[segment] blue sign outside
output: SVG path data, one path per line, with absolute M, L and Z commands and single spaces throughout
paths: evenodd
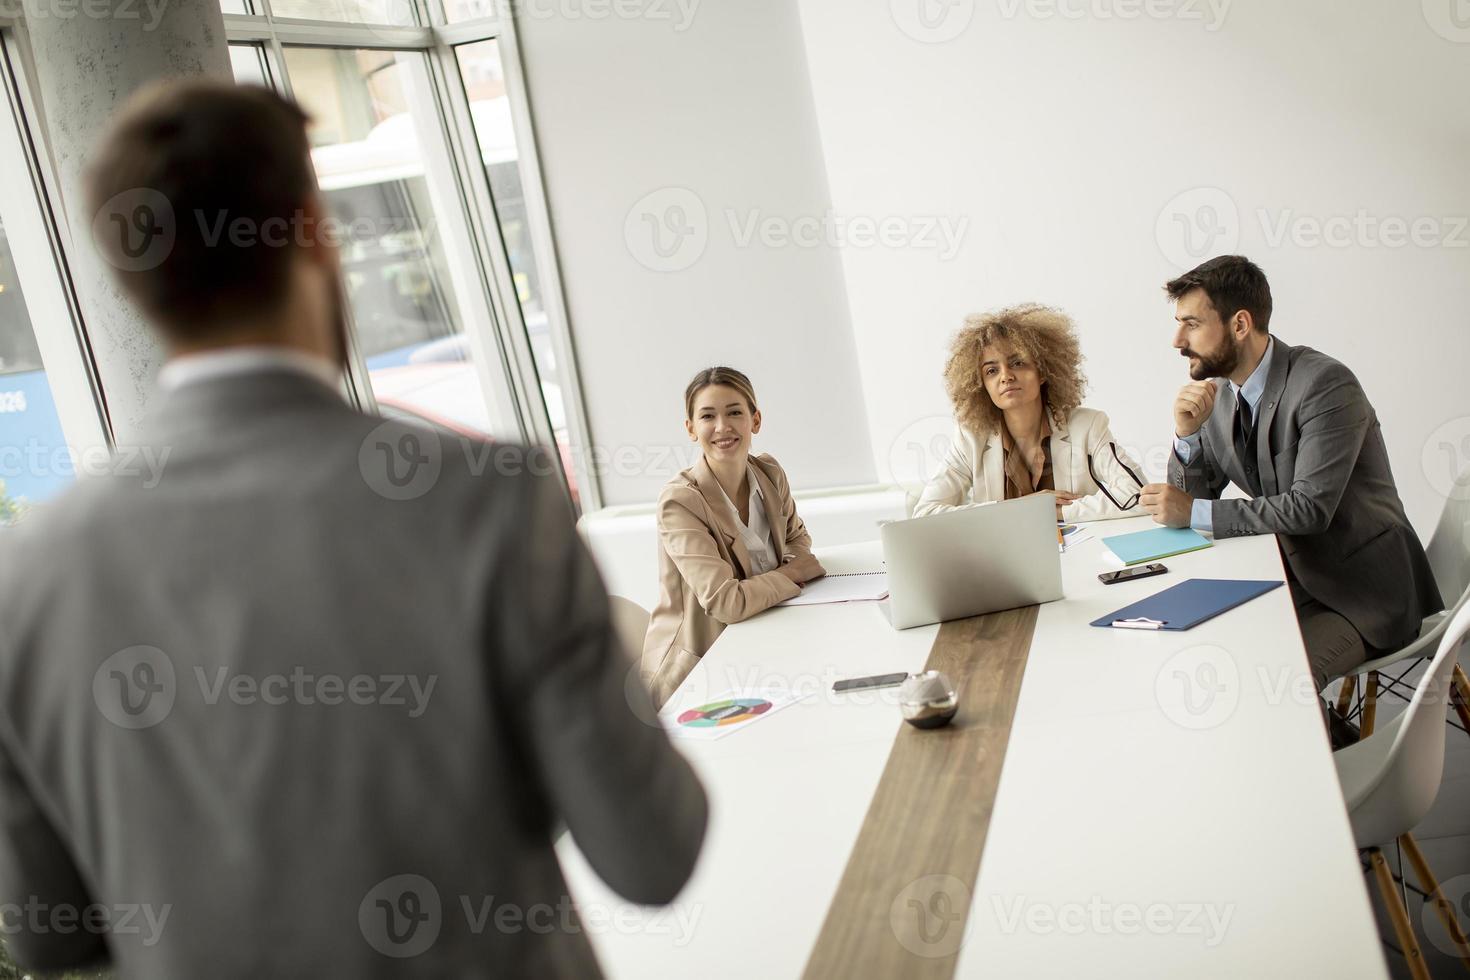
M 45 372 L 40 370 L 0 376 L 0 478 L 9 497 L 34 504 L 47 500 L 71 484 L 75 478 L 75 464 L 65 439 Z

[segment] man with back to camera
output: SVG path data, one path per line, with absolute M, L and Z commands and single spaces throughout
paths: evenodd
M 523 450 L 500 446 L 482 473 L 470 463 L 484 449 L 354 411 L 337 388 L 344 350 L 337 260 L 311 166 L 304 114 L 268 90 L 196 81 L 159 86 L 133 98 L 92 155 L 88 192 L 98 214 L 148 201 L 147 225 L 173 218 L 174 244 L 157 262 L 139 263 L 137 243 L 99 233 L 98 246 L 169 349 L 144 441 L 169 452 L 157 484 L 124 473 L 80 484 L 0 539 L 0 901 L 12 955 L 35 970 L 112 963 L 121 978 L 587 976 L 599 972 L 551 845 L 563 821 L 593 868 L 622 896 L 645 905 L 671 902 L 691 873 L 705 832 L 706 797 L 651 715 L 610 626 L 607 598 L 558 488 Z M 211 227 L 243 230 L 212 239 Z
M 1423 618 L 1444 608 L 1427 557 L 1405 514 L 1393 478 L 1377 415 L 1353 373 L 1340 362 L 1311 348 L 1290 346 L 1268 333 L 1273 301 L 1263 270 L 1243 256 L 1219 256 L 1167 283 L 1164 288 L 1176 305 L 1174 347 L 1188 358 L 1191 383 L 1181 388 L 1174 406 L 1175 442 L 1168 466 L 1169 483 L 1145 486 L 1140 503 L 1161 524 L 1214 532 L 1214 537 L 1276 533 L 1310 666 L 1318 690 L 1368 659 L 1401 647 L 1416 638 Z M 1250 499 L 1219 499 L 1228 482 L 1246 490 Z

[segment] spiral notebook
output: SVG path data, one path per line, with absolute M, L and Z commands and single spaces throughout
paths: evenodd
M 887 575 L 886 571 L 864 571 L 866 572 L 833 573 L 807 583 L 799 595 L 780 604 L 790 606 L 880 600 L 888 596 Z

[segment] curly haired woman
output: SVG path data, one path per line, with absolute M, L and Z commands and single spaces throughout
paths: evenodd
M 1073 522 L 1123 517 L 1136 506 L 1142 482 L 1137 464 L 1115 443 L 1106 414 L 1080 405 L 1085 379 L 1080 369 L 1080 349 L 1071 320 L 1059 310 L 1032 304 L 970 316 L 953 341 L 945 370 L 946 389 L 955 407 L 957 431 L 937 473 L 929 481 L 913 512 L 915 517 L 1042 492 L 1055 493 L 1058 519 Z

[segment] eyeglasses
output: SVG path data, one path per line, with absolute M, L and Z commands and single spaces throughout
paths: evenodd
M 1111 503 L 1120 510 L 1127 511 L 1137 506 L 1141 498 L 1141 492 L 1145 482 L 1120 458 L 1116 443 L 1110 442 L 1109 447 L 1115 461 L 1121 469 L 1129 475 L 1139 487 L 1139 491 L 1127 498 L 1127 503 L 1121 503 L 1113 496 L 1105 482 L 1098 477 L 1094 467 L 1092 454 L 1087 454 L 1087 463 L 1090 474 L 1094 482 Z

